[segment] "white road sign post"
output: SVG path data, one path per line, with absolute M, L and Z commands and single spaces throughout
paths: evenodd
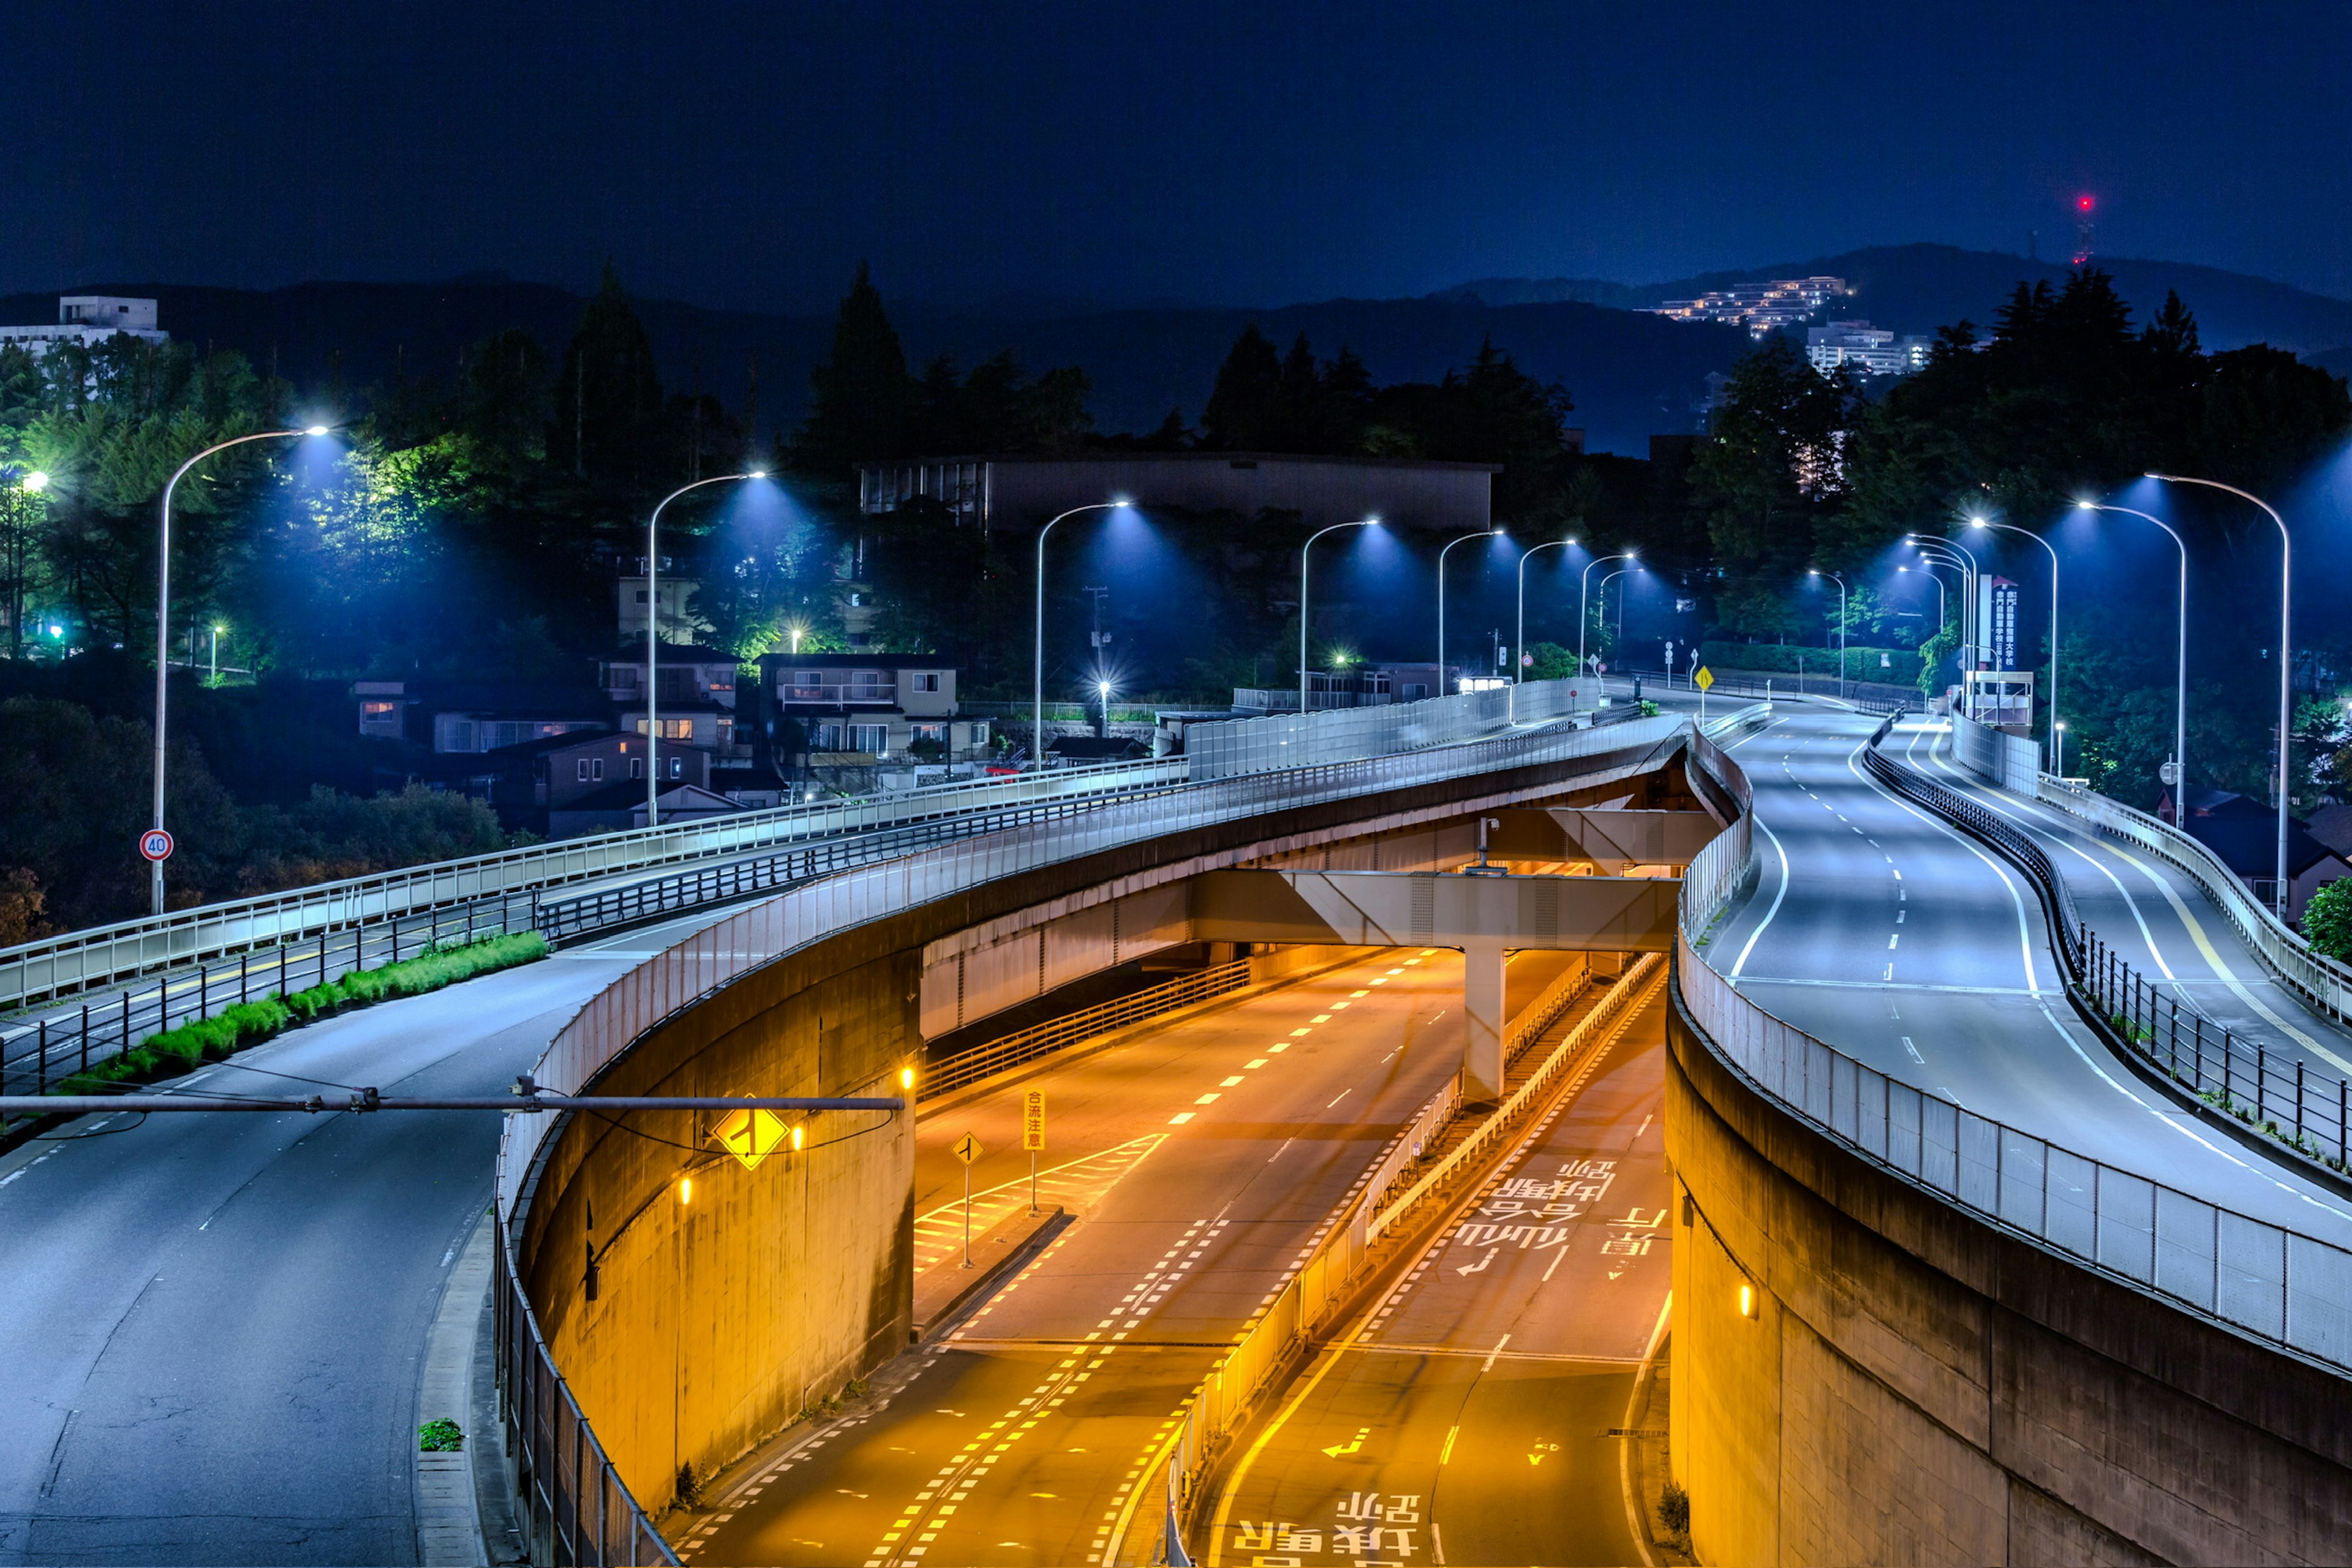
M 982 1153 L 982 1149 L 974 1136 L 968 1131 L 953 1147 L 953 1151 L 964 1166 L 963 1233 L 963 1256 L 961 1267 L 968 1269 L 973 1267 L 971 1252 L 971 1167 Z

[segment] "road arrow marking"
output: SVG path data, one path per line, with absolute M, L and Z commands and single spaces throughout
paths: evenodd
M 1370 1427 L 1360 1428 L 1352 1440 L 1346 1445 L 1328 1447 L 1321 1450 L 1328 1457 L 1335 1458 L 1352 1455 L 1360 1451 L 1369 1435 Z
M 1459 1267 L 1455 1272 L 1464 1275 L 1483 1271 L 1488 1268 L 1499 1248 L 1491 1247 L 1482 1259 L 1475 1264 Z

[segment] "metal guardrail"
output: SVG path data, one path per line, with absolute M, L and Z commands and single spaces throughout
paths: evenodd
M 1246 959 L 1208 968 L 1018 1031 L 942 1061 L 926 1070 L 918 1100 L 935 1098 L 1014 1067 L 1083 1041 L 1169 1012 L 1238 990 L 1250 984 L 1250 963 Z
M 2352 1083 L 2294 1055 L 2284 1063 L 2273 1059 L 2263 1043 L 2240 1040 L 2231 1030 L 2183 1006 L 2179 994 L 2137 973 L 2094 932 L 2086 931 L 2087 950 L 2081 990 L 2128 1049 L 2221 1110 L 2341 1172 L 2352 1172 Z
M 1751 1086 L 1871 1164 L 1988 1223 L 2088 1268 L 2157 1294 L 2180 1308 L 2337 1371 L 2352 1373 L 2352 1251 L 2237 1213 L 2159 1182 L 2080 1155 L 1889 1077 L 1765 1012 L 1704 961 L 1697 947 L 1720 908 L 1706 889 L 1735 889 L 1745 878 L 1726 866 L 1700 867 L 1709 853 L 1730 841 L 1728 833 L 1706 847 L 1685 883 L 1675 955 L 1675 988 L 1685 1012 L 1710 1049 Z M 1699 752 L 1703 765 L 1738 770 L 1727 759 Z
M 2085 822 L 2107 837 L 2137 845 L 2189 877 L 2221 911 L 2260 963 L 2306 1003 L 2341 1024 L 2352 1026 L 2352 967 L 2314 951 L 2307 941 L 2257 900 L 2210 848 L 2183 830 L 2084 788 L 2042 773 L 2037 779 L 2036 798 Z
M 1515 725 L 1542 722 L 1595 709 L 1598 684 L 1561 679 L 1362 708 L 1335 708 L 1191 727 L 1185 747 L 1195 781 L 1426 748 L 1495 733 Z M 1591 686 L 1591 697 L 1580 700 L 1570 694 Z
M 855 802 L 828 802 L 563 841 L 312 886 L 78 931 L 0 950 L 0 1010 L 61 996 L 154 971 L 425 910 L 613 876 L 1018 804 L 1108 797 L 1181 784 L 1190 775 L 1185 759 L 1171 758 L 1066 769 L 958 783 Z
M 506 1219 L 495 1215 L 494 1336 L 499 1408 L 507 1431 L 511 1488 L 523 1507 L 526 1550 L 532 1561 L 604 1568 L 609 1564 L 677 1564 L 679 1561 L 624 1484 L 553 1363 L 530 1301 L 512 1273 Z

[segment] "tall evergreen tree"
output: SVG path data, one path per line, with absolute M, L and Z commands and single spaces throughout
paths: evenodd
M 1217 450 L 1263 449 L 1279 425 L 1283 368 L 1280 355 L 1254 322 L 1240 333 L 1220 369 L 1203 416 L 1203 445 Z
M 830 357 L 811 373 L 812 409 L 793 443 L 793 466 L 812 476 L 845 482 L 859 461 L 908 455 L 918 390 L 908 374 L 904 349 L 864 262 L 860 262 L 852 288 L 837 310 Z M 941 374 L 952 384 L 953 368 L 943 363 L 933 366 L 935 379 Z
M 649 342 L 622 288 L 616 271 L 609 259 L 566 352 L 549 416 L 547 447 L 550 467 L 600 487 L 641 489 L 656 480 L 663 418 L 663 395 Z

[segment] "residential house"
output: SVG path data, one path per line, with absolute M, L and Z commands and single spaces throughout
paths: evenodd
M 2222 860 L 2265 906 L 2274 905 L 2277 873 L 2276 808 L 2231 791 L 2190 791 L 2185 829 Z M 2306 903 L 2318 888 L 2352 873 L 2352 859 L 2314 835 L 2304 822 L 2290 816 L 2287 848 L 2288 919 L 2298 921 Z M 2169 819 L 2172 803 L 2168 796 L 2160 804 L 2160 813 Z
M 811 766 L 870 766 L 887 762 L 944 762 L 970 760 L 991 754 L 992 732 L 988 720 L 961 718 L 956 699 L 956 669 L 932 655 L 806 654 L 762 655 L 759 666 L 762 692 L 779 724 L 778 756 L 804 754 Z
M 660 743 L 700 747 L 721 758 L 748 757 L 751 751 L 751 712 L 738 710 L 738 658 L 726 651 L 694 645 L 659 644 L 654 708 Z M 599 663 L 600 683 L 617 710 L 621 730 L 640 735 L 646 731 L 645 647 L 641 642 Z

